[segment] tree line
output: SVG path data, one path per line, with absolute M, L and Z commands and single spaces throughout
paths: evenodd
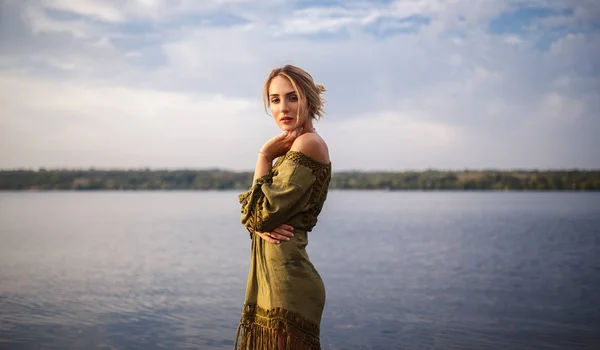
M 426 170 L 421 171 L 387 172 L 334 172 L 329 189 L 405 190 L 478 190 L 593 191 L 600 191 L 600 170 L 513 170 L 509 171 L 493 170 L 475 170 L 454 171 Z M 243 190 L 250 187 L 253 176 L 253 172 L 235 172 L 216 169 L 200 170 L 152 170 L 148 169 L 136 170 L 63 170 L 59 169 L 47 170 L 42 168 L 38 170 L 0 170 L 0 190 L 9 191 L 38 190 Z

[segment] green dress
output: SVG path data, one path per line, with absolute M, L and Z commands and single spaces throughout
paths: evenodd
M 250 190 L 238 196 L 241 206 L 241 223 L 249 229 L 251 240 L 251 258 L 244 306 L 240 323 L 237 332 L 234 348 L 249 349 L 320 349 L 320 322 L 325 303 L 326 295 L 322 279 L 310 260 L 305 248 L 308 243 L 308 234 L 316 224 L 326 198 L 331 177 L 331 163 L 322 163 L 300 152 L 290 151 L 283 156 L 279 157 L 269 173 L 256 180 Z M 288 241 L 283 241 L 278 245 L 270 243 L 252 233 L 250 229 L 260 232 L 271 232 L 284 223 L 294 227 L 294 236 Z

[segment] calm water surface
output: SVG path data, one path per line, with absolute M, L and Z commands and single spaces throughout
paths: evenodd
M 309 252 L 327 287 L 327 302 L 322 321 L 322 344 L 324 349 L 600 349 L 600 193 L 511 193 L 331 191 L 317 226 L 310 235 Z M 248 269 L 250 241 L 246 230 L 240 225 L 237 192 L 96 192 L 0 193 L 0 349 L 231 349 L 242 306 Z

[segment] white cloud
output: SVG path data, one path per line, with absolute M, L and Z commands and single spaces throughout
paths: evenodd
M 569 3 L 575 7 L 574 12 L 574 17 L 586 21 L 597 22 L 600 17 L 600 2 L 593 0 L 582 0 L 575 3 Z
M 201 30 L 195 31 L 184 36 L 180 40 L 168 43 L 163 46 L 163 51 L 171 67 L 201 75 L 203 71 L 209 74 L 214 74 L 213 69 L 218 66 L 225 67 L 236 65 L 241 65 L 252 66 L 257 64 L 262 58 L 261 52 L 257 50 L 253 46 L 253 42 L 246 39 L 245 35 L 241 34 L 238 29 L 224 28 L 223 29 Z
M 439 122 L 425 120 L 395 111 L 385 111 L 379 113 L 366 115 L 347 121 L 324 122 L 316 126 L 317 130 L 329 140 L 331 156 L 335 170 L 350 170 L 365 169 L 386 171 L 397 169 L 421 169 L 433 167 L 453 167 L 451 160 L 464 145 L 461 138 L 462 131 L 459 127 Z
M 107 21 L 114 22 L 119 22 L 125 19 L 123 12 L 117 8 L 117 3 L 113 3 L 109 1 L 79 0 L 75 1 L 67 0 L 42 0 L 42 4 L 44 7 L 58 10 L 66 11 Z
M 26 150 L 34 158 L 36 153 L 68 151 L 74 149 L 95 152 L 83 164 L 107 166 L 112 162 L 123 166 L 128 163 L 140 165 L 153 163 L 159 166 L 197 166 L 210 167 L 216 164 L 227 165 L 222 160 L 234 157 L 232 153 L 244 142 L 252 141 L 253 132 L 263 137 L 268 135 L 265 122 L 259 123 L 247 116 L 260 114 L 260 106 L 254 101 L 217 95 L 185 93 L 174 93 L 114 86 L 96 85 L 92 83 L 59 83 L 41 80 L 22 79 L 18 77 L 1 77 L 0 82 L 0 99 L 3 109 L 1 114 L 3 151 L 0 155 L 0 163 L 15 163 L 14 166 L 29 166 L 28 161 L 21 161 L 23 154 L 13 154 L 14 149 Z M 73 160 L 66 157 L 56 157 L 41 163 L 75 166 Z M 136 154 L 134 158 L 125 155 Z M 195 152 L 201 153 L 194 157 Z M 265 116 L 264 121 L 270 120 Z
M 576 23 L 577 18 L 573 16 L 552 16 L 550 17 L 546 17 L 538 19 L 534 22 L 536 26 L 537 25 L 543 28 L 553 28 L 557 27 L 568 26 Z
M 381 147 L 380 151 L 389 150 L 394 148 L 409 149 L 414 147 L 418 147 L 436 149 L 442 147 L 451 147 L 454 143 L 458 141 L 459 132 L 458 127 L 438 122 L 423 120 L 396 112 L 391 111 L 387 111 L 372 115 L 362 116 L 352 120 L 336 122 L 334 125 L 336 132 L 352 136 L 345 139 L 349 142 L 343 147 L 360 147 L 362 141 L 367 142 L 370 138 L 372 143 L 377 147 Z M 377 143 L 373 143 L 372 140 L 377 140 Z
M 583 116 L 586 107 L 582 101 L 566 97 L 554 92 L 546 94 L 540 99 L 540 103 L 537 112 L 540 118 L 547 118 L 557 120 L 575 120 Z
M 166 19 L 170 19 L 174 16 L 184 14 L 188 15 L 221 8 L 243 4 L 249 2 L 246 0 L 205 0 L 201 1 L 189 0 L 180 0 L 176 1 L 166 0 L 79 0 L 75 1 L 67 0 L 38 0 L 36 1 L 29 1 L 33 4 L 38 5 L 45 9 L 57 10 L 75 14 L 97 20 L 106 22 L 121 23 L 133 19 L 151 19 L 160 21 Z
M 504 41 L 509 44 L 522 44 L 524 41 L 520 36 L 516 35 L 508 35 L 504 37 Z
M 33 5 L 26 8 L 24 15 L 30 25 L 34 34 L 39 34 L 45 32 L 68 33 L 77 38 L 87 38 L 93 35 L 95 31 L 92 25 L 89 24 L 82 20 L 56 20 L 49 17 L 44 11 L 42 7 Z
M 279 34 L 293 33 L 294 34 L 310 34 L 322 32 L 336 32 L 345 27 L 358 25 L 359 26 L 370 24 L 382 16 L 379 10 L 372 8 L 351 8 L 351 9 L 339 7 L 314 7 L 295 11 L 289 20 L 282 21 L 280 29 L 275 31 Z M 279 25 L 275 25 L 274 28 L 279 28 Z
M 513 11 L 526 2 L 480 2 L 431 0 L 401 1 L 376 5 L 366 2 L 353 2 L 334 7 L 293 5 L 278 0 L 258 3 L 235 1 L 144 0 L 81 2 L 39 0 L 9 7 L 24 23 L 13 22 L 12 38 L 0 35 L 0 88 L 2 147 L 0 167 L 77 165 L 226 167 L 251 170 L 258 147 L 278 131 L 261 108 L 260 90 L 269 68 L 287 63 L 300 65 L 327 87 L 327 116 L 317 127 L 327 138 L 336 169 L 392 169 L 437 167 L 441 168 L 535 166 L 600 166 L 596 158 L 581 149 L 600 147 L 594 136 L 573 137 L 598 125 L 600 80 L 594 57 L 600 56 L 599 34 L 586 28 L 597 6 L 590 1 L 571 5 L 560 0 L 547 5 L 573 9 L 581 30 L 554 39 L 548 50 L 540 50 L 534 41 L 543 36 L 543 25 L 575 25 L 563 19 L 533 21 L 539 26 L 505 36 L 488 32 L 490 20 L 506 11 Z M 212 13 L 246 18 L 249 23 L 234 26 L 202 21 Z M 367 26 L 413 28 L 407 33 L 382 37 L 363 30 Z M 315 34 L 349 29 L 344 36 L 319 40 Z M 55 9 L 76 14 L 75 19 L 61 19 L 45 9 Z M 552 140 L 562 140 L 564 147 L 552 146 Z M 410 17 L 421 24 L 398 20 Z M 552 147 L 561 151 L 545 154 Z

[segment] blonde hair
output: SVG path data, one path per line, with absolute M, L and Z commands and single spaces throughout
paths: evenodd
M 311 75 L 302 69 L 292 65 L 286 65 L 279 68 L 273 69 L 269 75 L 263 87 L 263 101 L 265 110 L 268 114 L 267 108 L 270 106 L 269 93 L 269 86 L 272 80 L 278 76 L 282 76 L 288 79 L 292 85 L 298 96 L 299 104 L 299 113 L 303 113 L 304 102 L 305 100 L 308 111 L 308 115 L 312 118 L 319 119 L 324 115 L 324 106 L 325 102 L 322 95 L 326 90 L 324 86 L 320 84 L 315 84 Z

